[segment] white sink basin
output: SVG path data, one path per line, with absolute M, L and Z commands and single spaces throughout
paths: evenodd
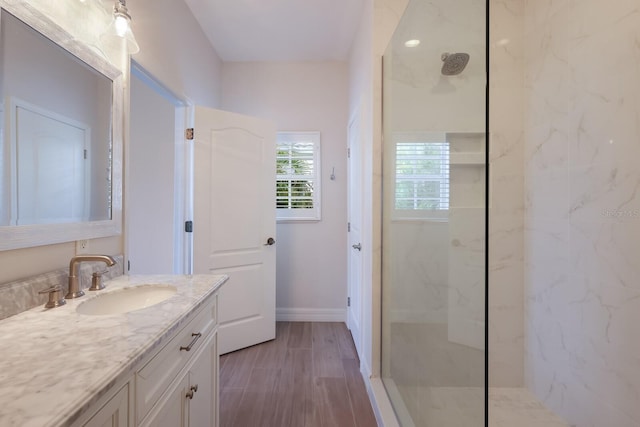
M 153 284 L 145 284 L 118 290 L 101 294 L 90 300 L 81 303 L 76 309 L 77 313 L 88 315 L 105 315 L 126 313 L 152 306 L 166 300 L 176 293 L 177 288 L 171 285 Z

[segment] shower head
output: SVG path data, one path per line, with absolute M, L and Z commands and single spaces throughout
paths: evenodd
M 443 63 L 441 73 L 446 76 L 452 76 L 460 74 L 466 66 L 470 58 L 469 54 L 465 53 L 455 53 L 451 54 L 447 53 L 443 53 L 441 56 Z

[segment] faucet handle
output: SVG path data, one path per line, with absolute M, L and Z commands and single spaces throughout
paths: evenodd
M 49 288 L 42 290 L 37 293 L 44 294 L 48 293 L 49 295 L 48 301 L 44 307 L 47 308 L 53 308 L 61 306 L 66 304 L 66 300 L 62 297 L 61 293 L 62 289 L 60 285 L 56 285 Z
M 101 290 L 105 288 L 102 278 L 103 280 L 102 275 L 108 272 L 108 270 L 102 270 L 104 271 L 94 272 L 92 275 L 92 284 L 90 288 L 88 289 L 91 291 L 96 291 Z

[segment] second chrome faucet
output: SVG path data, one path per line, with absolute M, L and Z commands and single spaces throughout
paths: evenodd
M 80 289 L 79 268 L 79 263 L 87 261 L 96 261 L 103 262 L 108 266 L 112 266 L 116 264 L 116 262 L 114 258 L 108 255 L 77 255 L 71 259 L 69 267 L 68 292 L 65 298 L 70 299 L 80 297 L 84 295 L 84 292 Z

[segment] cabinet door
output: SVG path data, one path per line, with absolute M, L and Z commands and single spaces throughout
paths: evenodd
M 129 426 L 128 419 L 129 400 L 128 383 L 110 399 L 90 420 L 83 424 L 83 427 L 124 427 Z
M 160 403 L 160 410 L 147 422 L 143 422 L 142 425 L 152 427 L 188 427 L 188 400 L 186 396 L 189 388 L 189 377 L 187 373 L 177 385 L 166 397 L 164 401 Z
M 217 408 L 216 402 L 217 398 L 217 378 L 218 372 L 217 361 L 216 334 L 212 338 L 203 349 L 199 356 L 189 371 L 190 385 L 190 390 L 196 390 L 189 402 L 189 425 L 193 427 L 213 427 L 217 426 L 216 420 Z

